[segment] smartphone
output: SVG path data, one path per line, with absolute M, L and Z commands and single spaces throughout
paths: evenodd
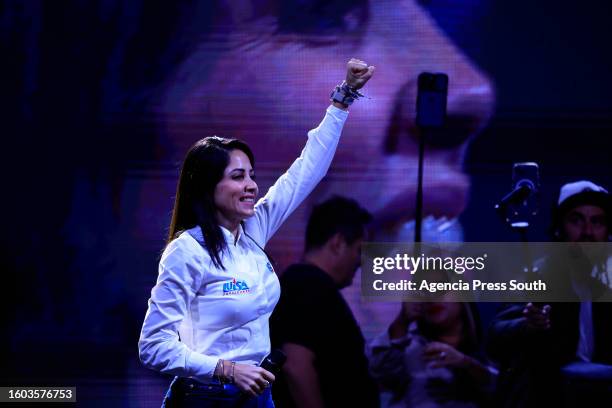
M 418 77 L 418 90 L 416 108 L 417 112 L 416 119 L 416 124 L 421 127 L 426 128 L 431 128 L 442 127 L 445 122 L 447 106 L 448 82 L 449 80 L 447 75 L 443 73 L 433 73 L 423 72 Z

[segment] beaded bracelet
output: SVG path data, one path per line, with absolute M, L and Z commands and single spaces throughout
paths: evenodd
M 224 361 L 223 359 L 219 359 L 216 365 L 215 370 L 218 381 L 222 384 L 223 384 L 224 370 Z
M 229 378 L 230 380 L 230 384 L 234 384 L 235 382 L 235 366 L 237 364 L 233 361 L 231 363 L 231 374 Z

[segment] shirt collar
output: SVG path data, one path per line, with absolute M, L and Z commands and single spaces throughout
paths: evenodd
M 233 244 L 237 244 L 243 235 L 243 229 L 241 223 L 238 228 L 238 231 L 236 239 L 234 236 L 226 227 L 220 226 L 223 235 L 228 245 Z M 188 230 L 191 235 L 201 244 L 203 245 L 205 244 L 203 234 L 201 228 L 197 226 Z
M 228 229 L 222 226 L 220 226 L 222 232 L 228 244 L 232 244 L 236 245 L 238 243 L 242 236 L 243 231 L 242 226 L 242 224 L 239 224 L 237 231 L 237 235 L 235 238 L 234 235 Z

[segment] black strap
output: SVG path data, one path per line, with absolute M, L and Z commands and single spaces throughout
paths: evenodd
M 275 272 L 277 269 L 277 264 L 272 256 L 261 246 L 259 244 L 254 238 L 247 233 L 245 228 L 244 223 L 242 224 L 244 235 L 246 236 L 265 254 L 268 260 L 272 266 Z

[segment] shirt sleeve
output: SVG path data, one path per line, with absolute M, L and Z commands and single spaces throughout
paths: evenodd
M 180 341 L 178 333 L 179 326 L 185 317 L 202 281 L 203 276 L 205 257 L 193 250 L 190 238 L 181 236 L 169 244 L 160 260 L 158 281 L 152 290 L 139 341 L 139 357 L 144 366 L 154 370 L 169 374 L 198 379 L 204 379 L 212 377 L 218 359 L 193 351 Z
M 348 115 L 348 111 L 345 111 L 330 105 L 324 118 L 318 127 L 309 131 L 306 145 L 299 156 L 290 167 L 274 184 L 268 191 L 264 197 L 258 201 L 255 207 L 255 216 L 247 220 L 249 230 L 260 245 L 264 246 L 281 225 L 308 195 L 326 174 L 328 170 L 336 150 L 342 129 Z

